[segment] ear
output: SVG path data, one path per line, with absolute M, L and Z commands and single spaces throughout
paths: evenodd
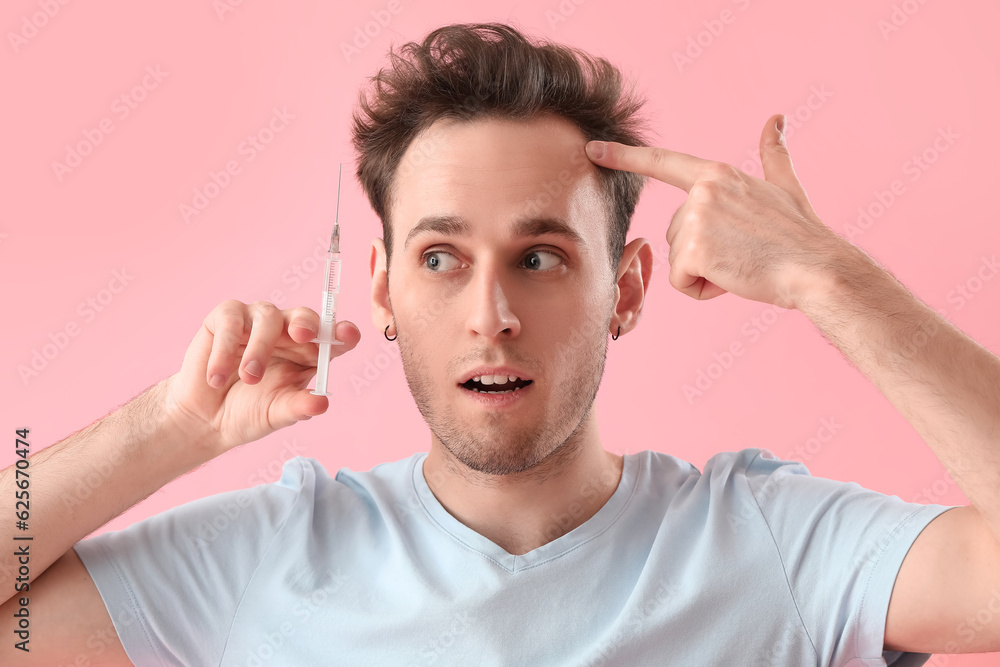
M 652 253 L 650 244 L 644 237 L 632 241 L 624 247 L 619 267 L 615 289 L 615 308 L 611 323 L 611 334 L 615 335 L 620 325 L 622 333 L 627 333 L 636 327 L 640 317 L 645 295 L 649 285 L 652 269 Z
M 370 261 L 370 269 L 372 284 L 372 314 L 373 322 L 378 330 L 384 330 L 387 324 L 391 324 L 393 320 L 391 305 L 389 299 L 385 248 L 383 239 L 377 238 L 372 241 Z

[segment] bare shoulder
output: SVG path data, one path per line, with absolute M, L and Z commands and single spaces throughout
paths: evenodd
M 1000 611 L 1000 543 L 974 506 L 968 505 L 947 510 L 931 521 L 916 539 L 904 559 L 894 584 L 888 609 L 884 642 L 885 649 L 931 653 L 978 653 L 1000 651 L 1000 625 L 991 621 Z
M 11 620 L 19 609 L 27 608 L 28 652 L 15 648 L 15 641 L 3 641 L 0 650 L 0 663 L 23 665 L 83 664 L 98 666 L 132 665 L 123 648 L 113 625 L 111 617 L 97 588 L 75 550 L 70 549 L 33 581 L 27 594 L 20 593 L 0 606 L 0 617 Z

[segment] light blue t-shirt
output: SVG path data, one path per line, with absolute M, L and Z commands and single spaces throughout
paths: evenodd
M 526 554 L 515 557 L 454 518 L 433 496 L 423 474 L 424 452 L 359 473 L 343 468 L 334 478 L 314 459 L 298 457 L 285 463 L 280 481 L 193 501 L 119 530 L 79 542 L 75 548 L 100 591 L 128 656 L 138 665 L 213 665 L 261 667 L 283 665 L 548 665 L 907 666 L 924 664 L 930 655 L 882 651 L 889 594 L 905 554 L 923 528 L 949 506 L 913 504 L 848 483 L 813 477 L 802 463 L 777 459 L 766 449 L 751 448 L 712 456 L 703 472 L 676 457 L 650 451 L 625 456 L 621 481 L 609 501 L 586 523 Z M 567 514 L 580 509 L 570 497 Z M 579 492 L 596 494 L 596 484 Z

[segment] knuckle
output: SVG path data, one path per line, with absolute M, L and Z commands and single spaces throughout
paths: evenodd
M 242 302 L 234 299 L 230 299 L 220 303 L 213 308 L 206 316 L 203 322 L 206 326 L 213 321 L 219 322 L 224 318 L 230 316 L 239 309 L 246 306 Z
M 267 301 L 259 300 L 252 303 L 252 308 L 255 314 L 270 315 L 279 312 L 277 308 L 273 303 Z
M 289 315 L 289 319 L 304 319 L 307 321 L 319 320 L 319 313 L 309 307 L 301 306 L 290 310 Z
M 668 275 L 668 281 L 671 286 L 677 290 L 682 291 L 682 284 L 680 270 L 676 268 L 672 267 Z
M 319 314 L 307 307 L 297 307 L 283 311 L 284 322 L 286 330 L 293 327 L 297 327 L 309 329 L 318 329 L 319 319 Z
M 223 302 L 216 307 L 223 312 L 230 312 L 246 308 L 246 304 L 240 300 L 234 299 L 230 299 Z
M 686 227 L 699 228 L 707 222 L 710 216 L 707 215 L 703 206 L 692 206 L 686 210 L 684 218 L 684 223 Z
M 689 197 L 699 200 L 713 199 L 718 196 L 721 191 L 721 187 L 717 180 L 701 180 L 694 183 L 689 190 Z
M 728 163 L 716 162 L 711 165 L 709 172 L 713 179 L 724 183 L 742 180 L 740 170 Z
M 680 244 L 678 244 L 678 254 L 683 255 L 686 262 L 698 261 L 701 250 L 701 246 L 698 240 L 693 237 L 689 237 Z
M 656 167 L 667 167 L 669 157 L 667 152 L 661 148 L 653 148 L 653 149 L 650 155 L 650 162 Z

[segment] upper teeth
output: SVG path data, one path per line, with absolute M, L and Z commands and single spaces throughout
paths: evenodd
M 507 383 L 509 381 L 514 382 L 520 379 L 518 376 L 494 375 L 484 375 L 480 376 L 473 376 L 473 381 L 480 383 L 484 385 L 503 384 Z

